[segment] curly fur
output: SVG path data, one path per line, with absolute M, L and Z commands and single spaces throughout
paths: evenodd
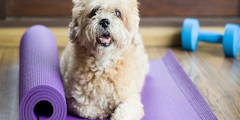
M 69 38 L 70 42 L 66 47 L 61 58 L 61 71 L 66 97 L 68 108 L 69 111 L 82 117 L 92 119 L 98 118 L 102 119 L 108 117 L 112 120 L 140 120 L 144 115 L 143 106 L 141 102 L 141 98 L 140 93 L 144 84 L 144 80 L 149 68 L 147 55 L 146 55 L 139 31 L 139 25 L 138 2 L 134 0 L 73 0 L 74 6 L 72 10 L 72 20 L 69 25 Z M 101 46 L 96 42 L 96 38 L 100 35 L 102 29 L 99 24 L 100 20 L 107 17 L 111 22 L 111 23 L 107 30 L 114 41 L 110 46 L 106 47 Z M 88 17 L 92 10 L 97 8 L 96 16 Z M 121 18 L 116 17 L 114 10 L 117 9 L 121 12 Z

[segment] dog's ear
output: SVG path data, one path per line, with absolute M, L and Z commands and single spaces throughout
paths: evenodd
M 69 24 L 68 36 L 71 43 L 72 42 L 73 43 L 78 42 L 79 37 L 78 33 L 79 35 L 79 29 L 78 22 L 76 18 L 73 18 L 71 22 Z

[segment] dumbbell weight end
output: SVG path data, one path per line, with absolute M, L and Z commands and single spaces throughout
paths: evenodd
M 227 23 L 225 27 L 225 31 L 223 39 L 223 49 L 224 53 L 226 56 L 235 57 L 238 55 L 239 50 L 240 46 L 240 42 L 239 25 L 235 24 Z
M 183 49 L 188 50 L 195 51 L 197 46 L 198 40 L 198 35 L 200 26 L 198 20 L 196 19 L 190 18 L 186 18 L 183 23 L 181 35 L 181 42 Z

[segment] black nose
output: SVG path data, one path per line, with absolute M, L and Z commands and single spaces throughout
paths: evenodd
M 108 19 L 103 19 L 100 21 L 100 25 L 104 28 L 107 28 L 109 26 L 110 22 Z

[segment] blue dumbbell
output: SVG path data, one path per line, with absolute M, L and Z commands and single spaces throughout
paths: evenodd
M 218 33 L 210 31 L 201 31 L 199 21 L 196 19 L 190 18 L 186 18 L 183 23 L 181 37 L 181 41 L 183 49 L 188 50 L 195 51 L 197 46 L 198 41 L 202 41 L 212 43 L 222 43 L 223 45 L 223 50 L 225 55 L 227 56 L 236 57 L 238 53 L 240 45 L 240 37 L 239 30 L 239 26 L 240 25 L 227 23 L 225 26 L 224 36 Z

